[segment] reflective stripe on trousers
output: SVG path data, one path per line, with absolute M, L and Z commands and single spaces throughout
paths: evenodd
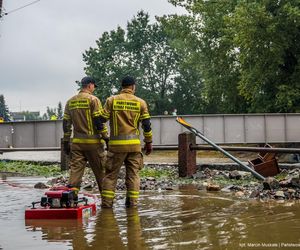
M 139 195 L 139 191 L 127 191 L 127 195 L 125 195 L 129 198 L 133 198 L 138 199 Z
M 102 190 L 101 195 L 103 197 L 111 199 L 114 199 L 115 195 L 115 192 L 110 190 Z

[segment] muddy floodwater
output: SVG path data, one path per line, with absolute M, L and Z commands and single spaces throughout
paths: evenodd
M 37 220 L 25 221 L 24 214 L 26 207 L 30 205 L 32 201 L 37 201 L 45 191 L 31 188 L 37 181 L 47 181 L 41 178 L 15 177 L 7 177 L 6 181 L 0 179 L 0 249 L 7 250 L 73 249 L 77 250 L 92 249 L 241 249 L 300 249 L 300 202 L 281 202 L 275 201 L 265 202 L 242 200 L 225 193 L 208 193 L 204 191 L 198 191 L 194 186 L 185 186 L 176 191 L 152 192 L 141 192 L 139 209 L 125 209 L 124 204 L 124 193 L 118 193 L 118 199 L 113 210 L 108 209 L 102 210 L 98 208 L 97 215 L 86 220 Z

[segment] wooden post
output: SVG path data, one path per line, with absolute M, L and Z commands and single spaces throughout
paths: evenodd
M 69 156 L 65 154 L 64 149 L 63 137 L 62 139 L 61 137 L 61 171 L 65 171 L 69 169 Z
M 178 157 L 179 177 L 190 177 L 194 174 L 196 173 L 196 150 L 191 150 L 189 145 L 197 143 L 196 142 L 196 137 L 193 133 L 187 132 L 185 132 L 178 135 Z

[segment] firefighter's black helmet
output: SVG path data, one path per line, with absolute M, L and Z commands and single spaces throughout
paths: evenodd
M 124 87 L 134 85 L 136 84 L 135 81 L 136 80 L 132 77 L 130 76 L 126 76 L 122 79 L 121 83 L 122 87 Z
M 83 87 L 89 85 L 87 84 L 92 83 L 96 86 L 94 87 L 97 87 L 96 81 L 94 80 L 95 79 L 89 76 L 86 76 L 82 78 L 81 83 L 81 84 Z

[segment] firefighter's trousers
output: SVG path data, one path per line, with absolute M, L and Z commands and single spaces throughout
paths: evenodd
M 102 199 L 102 207 L 112 207 L 115 194 L 115 190 L 117 182 L 118 175 L 121 167 L 124 162 L 126 170 L 125 184 L 127 189 L 126 202 L 126 206 L 136 206 L 139 194 L 140 182 L 139 171 L 143 166 L 143 156 L 141 152 L 107 152 L 107 159 L 105 168 L 106 172 L 105 176 L 103 180 L 102 191 L 101 195 Z
M 88 162 L 94 174 L 100 191 L 102 187 L 102 180 L 104 176 L 104 167 L 106 159 L 106 155 L 104 151 L 103 146 L 96 146 L 92 148 L 88 148 L 81 150 L 72 148 L 71 155 L 70 163 L 69 168 L 70 166 L 70 172 L 69 185 L 80 188 L 80 186 L 84 172 L 86 166 Z

